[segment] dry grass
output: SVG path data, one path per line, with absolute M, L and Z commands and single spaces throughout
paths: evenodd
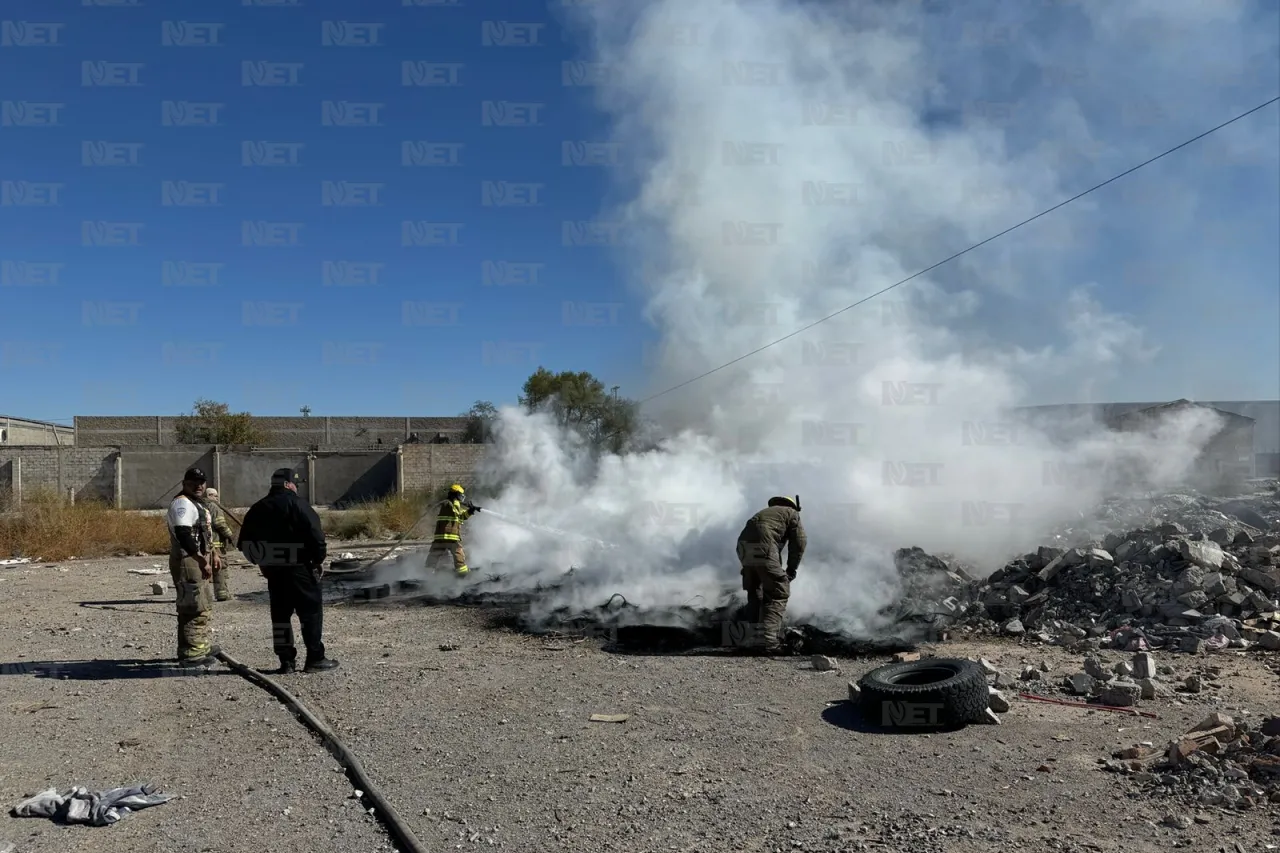
M 55 493 L 36 493 L 25 497 L 20 511 L 0 515 L 0 560 L 19 555 L 56 561 L 78 556 L 83 559 L 138 554 L 168 554 L 169 540 L 164 517 L 114 509 L 104 503 L 90 502 L 71 504 Z M 346 540 L 394 538 L 416 527 L 420 536 L 430 532 L 435 517 L 424 517 L 437 496 L 427 493 L 391 496 L 346 510 L 321 513 L 322 526 L 329 537 Z M 10 508 L 0 506 L 0 512 Z
M 372 539 L 395 537 L 415 529 L 420 533 L 428 532 L 435 518 L 424 518 L 433 502 L 432 495 L 425 492 L 405 495 L 393 495 L 378 501 L 367 502 L 345 510 L 335 511 L 322 515 L 322 524 L 327 535 L 341 540 Z
M 169 550 L 168 534 L 164 518 L 114 509 L 102 503 L 93 502 L 70 504 L 59 495 L 37 493 L 25 497 L 20 512 L 0 519 L 0 558 L 18 555 L 49 560 L 63 560 L 71 557 L 90 558 L 137 554 L 165 554 Z

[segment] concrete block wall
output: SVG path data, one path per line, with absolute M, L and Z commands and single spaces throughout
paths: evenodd
M 366 448 L 385 447 L 388 451 L 408 439 L 416 431 L 425 442 L 442 431 L 453 441 L 459 441 L 467 419 L 455 417 L 261 417 L 254 419 L 267 434 L 265 447 L 304 448 L 317 445 L 337 447 Z M 176 418 L 168 416 L 76 416 L 75 443 L 82 446 L 113 445 L 177 445 Z
M 486 450 L 485 445 L 450 445 L 409 444 L 401 446 L 400 469 L 400 491 L 405 492 L 432 490 L 458 481 L 465 486 L 471 485 L 473 474 Z
M 40 491 L 55 491 L 64 496 L 70 491 L 76 501 L 99 500 L 114 503 L 116 487 L 116 458 L 119 452 L 115 447 L 62 447 L 43 445 L 28 446 L 0 446 L 0 483 L 3 499 L 11 500 Z

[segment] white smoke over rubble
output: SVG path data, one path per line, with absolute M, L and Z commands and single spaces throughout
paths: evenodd
M 1088 248 L 1065 211 L 807 331 L 656 401 L 650 412 L 673 436 L 657 451 L 593 461 L 544 417 L 503 411 L 497 444 L 480 478 L 506 484 L 504 493 L 469 523 L 470 563 L 498 571 L 509 589 L 532 589 L 578 566 L 573 592 L 549 597 L 544 606 L 595 607 L 615 592 L 644 607 L 670 607 L 698 600 L 711 604 L 739 584 L 733 543 L 744 519 L 776 494 L 800 494 L 810 541 L 788 613 L 860 632 L 873 628 L 874 613 L 898 595 L 892 551 L 908 544 L 956 554 L 988 572 L 1104 497 L 1118 472 L 1140 473 L 1151 488 L 1177 482 L 1217 425 L 1206 414 L 1185 413 L 1150 435 L 1080 432 L 1064 446 L 1007 419 L 1005 411 L 1030 397 L 1086 400 L 1096 384 L 1158 354 L 1139 327 L 1106 309 L 1086 279 L 1072 278 L 1071 255 Z M 1041 146 L 1013 145 L 995 121 L 936 123 L 925 118 L 931 102 L 966 95 L 931 47 L 946 28 L 920 26 L 922 4 L 825 4 L 754 0 L 583 3 L 576 11 L 608 73 L 597 98 L 628 153 L 642 159 L 622 180 L 631 200 L 600 218 L 623 221 L 632 240 L 625 252 L 662 343 L 648 377 L 653 392 L 686 380 L 839 310 L 1088 186 L 1044 155 Z M 1006 51 L 1045 49 L 1034 40 Z M 1028 324 L 1036 326 L 1035 347 L 1026 345 Z M 520 528 L 511 519 L 555 530 Z

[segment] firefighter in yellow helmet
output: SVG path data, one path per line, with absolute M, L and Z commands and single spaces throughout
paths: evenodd
M 461 538 L 463 523 L 473 515 L 481 511 L 481 507 L 476 506 L 466 497 L 464 488 L 458 484 L 451 485 L 447 498 L 439 504 L 433 539 L 427 559 L 428 568 L 439 569 L 446 555 L 451 556 L 455 573 L 459 576 L 465 576 L 469 571 Z

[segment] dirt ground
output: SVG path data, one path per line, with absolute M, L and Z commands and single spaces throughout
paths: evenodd
M 327 607 L 325 640 L 342 667 L 332 673 L 288 676 L 282 681 L 339 731 L 428 849 L 550 851 L 852 851 L 981 853 L 998 850 L 1107 851 L 1263 851 L 1280 846 L 1280 805 L 1238 814 L 1133 798 L 1129 782 L 1099 769 L 1098 760 L 1140 740 L 1163 744 L 1212 711 L 1274 713 L 1280 706 L 1275 654 L 1156 655 L 1182 673 L 1221 665 L 1220 686 L 1193 697 L 1143 702 L 1159 720 L 1012 699 L 1002 724 L 931 734 L 888 734 L 868 729 L 846 703 L 847 684 L 885 659 L 840 660 L 840 672 L 815 672 L 805 660 L 613 654 L 593 642 L 558 644 L 496 628 L 484 610 L 378 603 Z M 155 557 L 0 567 L 0 801 L 0 850 L 11 841 L 17 853 L 53 851 L 373 851 L 393 849 L 387 834 L 353 796 L 352 784 L 304 726 L 265 692 L 218 664 L 206 675 L 177 675 L 162 662 L 175 652 L 172 594 L 150 596 L 152 578 L 128 572 L 163 564 Z M 111 828 L 60 827 L 47 820 L 9 818 L 7 808 L 44 787 L 112 787 L 146 781 L 183 798 L 129 816 Z M 265 669 L 274 665 L 262 580 L 253 568 L 238 568 L 231 583 L 238 599 L 215 606 L 216 641 L 241 661 Z M 1026 664 L 1049 663 L 1051 677 L 1078 671 L 1081 659 L 1060 649 L 1003 643 L 949 643 L 927 651 L 946 656 L 985 657 L 1013 676 Z M 1170 811 L 1204 820 L 1183 831 L 1157 825 Z M 631 715 L 624 723 L 588 722 L 592 713 Z M 1105 663 L 1128 656 L 1102 652 Z

